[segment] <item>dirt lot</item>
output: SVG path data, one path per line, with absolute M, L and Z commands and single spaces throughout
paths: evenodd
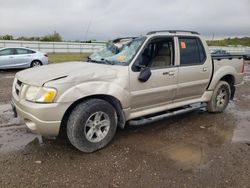
M 41 142 L 41 138 L 29 132 L 18 118 L 13 119 L 9 104 L 10 100 L 11 85 L 15 71 L 0 72 L 0 187 L 125 187 L 228 187 L 250 187 L 250 65 L 246 65 L 246 71 L 245 84 L 238 87 L 235 98 L 223 114 L 210 114 L 203 109 L 135 129 L 119 130 L 111 144 L 106 148 L 92 154 L 83 154 L 72 147 L 66 139 L 48 140 Z

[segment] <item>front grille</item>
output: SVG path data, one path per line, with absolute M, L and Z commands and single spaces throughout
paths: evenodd
M 19 96 L 22 85 L 22 82 L 19 80 L 17 80 L 15 87 L 16 94 Z
M 17 85 L 21 87 L 22 83 L 20 80 L 17 80 Z
M 17 89 L 16 88 L 16 93 L 19 97 L 19 92 L 21 92 Z

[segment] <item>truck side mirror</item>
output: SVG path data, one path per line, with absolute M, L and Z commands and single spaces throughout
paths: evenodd
M 151 71 L 149 67 L 143 67 L 145 68 L 141 68 L 140 75 L 139 73 L 138 80 L 141 82 L 145 82 L 149 79 L 151 75 Z

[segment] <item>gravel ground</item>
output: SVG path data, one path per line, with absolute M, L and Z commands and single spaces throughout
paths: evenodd
M 11 89 L 15 73 L 17 72 L 17 70 L 11 71 L 1 71 L 0 69 L 0 103 L 9 103 L 11 94 Z
M 29 132 L 20 119 L 13 119 L 9 104 L 11 85 L 15 71 L 0 72 L 0 187 L 191 187 L 241 187 L 250 188 L 250 78 L 250 66 L 246 65 L 246 71 L 245 84 L 237 88 L 235 99 L 231 102 L 223 114 L 209 114 L 203 109 L 199 110 L 135 129 L 118 130 L 117 134 L 110 145 L 104 149 L 91 154 L 83 154 L 72 147 L 66 139 L 46 140 L 42 142 L 40 137 Z

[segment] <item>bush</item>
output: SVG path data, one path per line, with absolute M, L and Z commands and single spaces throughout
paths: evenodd
M 62 38 L 58 32 L 57 33 L 55 30 L 53 34 L 47 35 L 40 37 L 24 37 L 24 36 L 13 39 L 15 38 L 11 35 L 0 36 L 0 40 L 15 40 L 30 41 L 39 41 L 54 42 L 61 42 L 62 40 Z
M 211 46 L 230 46 L 228 45 L 236 46 L 240 45 L 245 46 L 250 46 L 250 37 L 246 37 L 240 38 L 234 37 L 236 38 L 229 38 L 221 40 L 219 40 L 207 41 L 208 45 Z

